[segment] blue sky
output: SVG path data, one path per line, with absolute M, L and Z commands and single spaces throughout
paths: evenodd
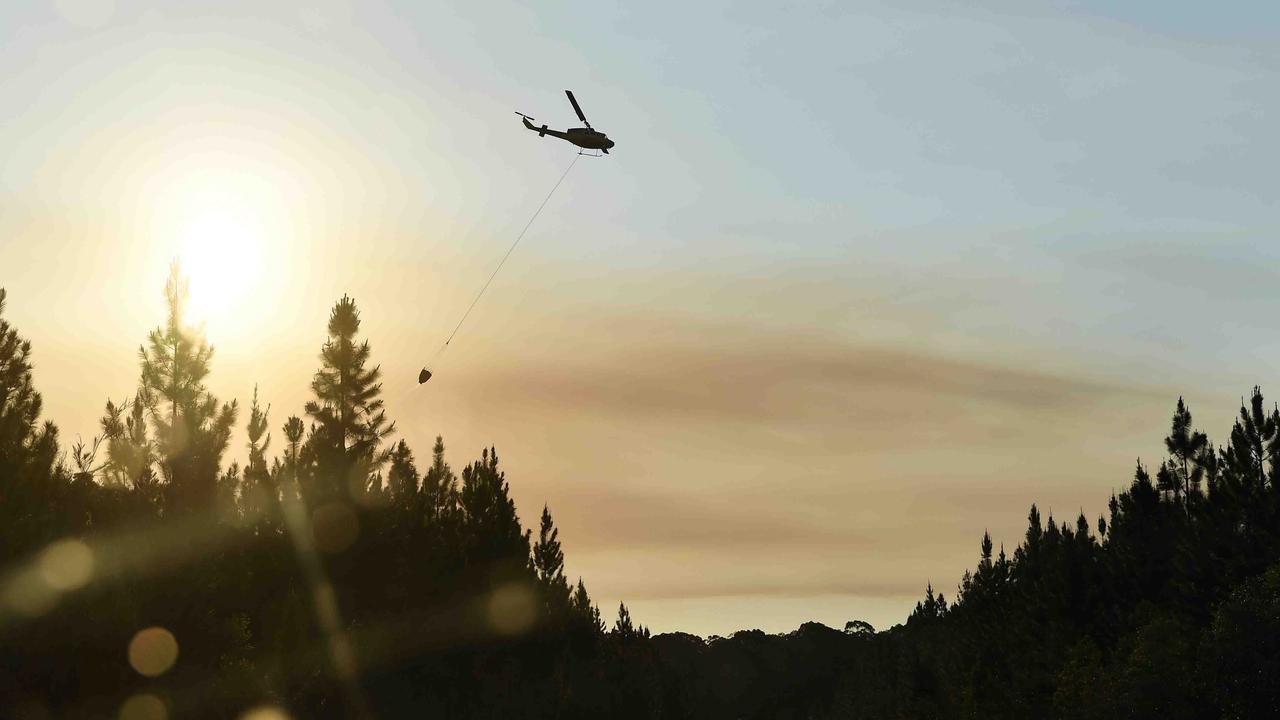
M 548 501 L 564 531 L 570 564 L 607 606 L 622 598 L 654 629 L 721 633 L 748 625 L 787 631 L 805 620 L 900 622 L 927 580 L 948 588 L 973 560 L 982 530 L 1014 543 L 1030 502 L 1095 515 L 1139 455 L 1155 457 L 1176 396 L 1186 394 L 1211 436 L 1224 437 L 1236 397 L 1269 378 L 1277 272 L 1274 115 L 1280 60 L 1280 8 L 1273 3 L 1076 2 L 714 3 L 310 3 L 304 8 L 245 2 L 150 7 L 146 3 L 62 0 L 0 7 L 0 93 L 0 283 L 10 290 L 9 317 L 35 341 L 49 413 L 71 435 L 92 433 L 103 400 L 125 394 L 138 373 L 131 349 L 159 319 L 159 291 L 169 259 L 184 252 L 183 192 L 212 194 L 266 228 L 196 271 L 195 281 L 243 252 L 244 297 L 208 311 L 218 393 L 245 401 L 258 381 L 283 414 L 301 408 L 328 304 L 348 291 L 362 304 L 371 341 L 390 378 L 414 377 L 573 154 L 563 144 L 523 131 L 514 109 L 560 128 L 575 123 L 562 89 L 573 88 L 593 124 L 619 142 L 611 157 L 580 161 L 446 354 L 428 391 L 389 380 L 388 405 L 409 442 L 423 453 L 439 431 L 462 460 L 491 442 L 501 449 L 527 521 Z

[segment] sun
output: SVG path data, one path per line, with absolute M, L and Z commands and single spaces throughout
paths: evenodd
M 190 281 L 189 321 L 220 324 L 231 319 L 244 303 L 246 296 L 258 283 L 262 272 L 264 232 L 260 220 L 249 210 L 231 203 L 221 203 L 200 208 L 191 214 L 182 230 L 179 257 L 183 273 Z
M 274 325 L 275 310 L 306 278 L 299 274 L 298 254 L 294 251 L 313 227 L 309 214 L 309 175 L 287 157 L 279 157 L 254 144 L 223 136 L 196 136 L 169 147 L 167 151 L 137 173 L 138 229 L 134 246 L 145 254 L 147 266 L 160 275 L 175 258 L 188 284 L 185 322 L 203 329 L 211 342 L 246 345 Z

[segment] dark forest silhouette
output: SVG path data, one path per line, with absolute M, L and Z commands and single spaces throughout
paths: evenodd
M 811 622 L 784 636 L 749 630 L 708 640 L 680 633 L 652 636 L 623 606 L 609 628 L 580 580 L 569 583 L 558 531 L 545 506 L 535 534 L 522 526 L 494 448 L 455 474 L 439 437 L 423 466 L 382 409 L 379 379 L 354 301 L 345 296 L 334 305 L 304 413 L 278 421 L 254 394 L 247 409 L 214 398 L 204 386 L 213 350 L 183 319 L 184 283 L 175 266 L 165 290 L 169 314 L 139 350 L 140 384 L 132 397 L 106 403 L 97 439 L 67 444 L 41 415 L 29 344 L 3 319 L 4 292 L 0 299 L 0 716 L 10 717 L 153 717 L 158 702 L 174 717 L 235 717 L 255 707 L 276 706 L 294 717 L 713 718 L 1242 718 L 1280 715 L 1280 408 L 1268 409 L 1256 387 L 1221 449 L 1193 427 L 1190 409 L 1179 399 L 1159 465 L 1138 465 L 1130 488 L 1111 498 L 1107 516 L 1061 523 L 1031 507 L 1025 540 L 1010 554 L 983 535 L 976 569 L 966 573 L 951 602 L 930 586 L 906 623 L 882 632 L 855 620 L 842 631 Z M 232 431 L 243 420 L 249 437 L 247 464 L 225 463 Z

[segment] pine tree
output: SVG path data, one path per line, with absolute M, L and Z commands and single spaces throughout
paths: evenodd
M 1052 512 L 1047 516 L 1046 529 L 1044 535 L 1044 544 L 1049 551 L 1054 550 L 1058 545 L 1063 533 L 1054 519 Z
M 615 622 L 612 632 L 614 636 L 622 640 L 630 640 L 635 639 L 638 635 L 638 631 L 634 625 L 629 611 L 623 602 L 619 606 L 618 616 Z
M 54 495 L 61 480 L 58 461 L 58 436 L 56 427 L 50 422 L 40 423 L 43 398 L 34 388 L 31 359 L 31 345 L 3 318 L 6 296 L 4 289 L 0 289 L 0 539 L 3 543 L 0 557 L 10 557 L 29 546 L 30 540 L 46 534 Z
M 244 470 L 244 493 L 241 499 L 245 516 L 249 518 L 258 518 L 265 517 L 272 512 L 278 501 L 278 491 L 266 460 L 266 454 L 270 447 L 271 437 L 268 429 L 270 405 L 265 410 L 259 405 L 257 385 L 255 386 L 247 429 L 248 439 L 248 463 Z
M 1210 497 L 1217 490 L 1220 473 L 1220 463 L 1218 451 L 1212 443 L 1208 441 L 1197 460 L 1197 465 L 1203 469 L 1203 478 L 1207 493 Z
M 926 589 L 926 595 L 923 601 L 919 601 L 909 617 L 908 622 L 936 620 L 946 615 L 949 608 L 944 596 L 940 593 L 936 595 L 930 581 Z
M 1159 495 L 1157 488 L 1153 484 L 1146 468 L 1139 460 L 1136 466 L 1133 483 L 1130 488 L 1129 495 L 1132 502 L 1133 509 L 1143 516 L 1153 515 L 1158 507 Z
M 444 458 L 445 447 L 441 436 L 437 436 L 433 449 L 432 465 L 425 474 L 422 481 L 423 511 L 423 522 L 428 526 L 440 528 L 451 523 L 458 498 L 457 480 L 451 468 Z
M 321 368 L 315 373 L 311 386 L 315 399 L 306 403 L 305 411 L 318 424 L 310 440 L 316 461 L 315 493 L 320 497 L 349 497 L 360 500 L 370 486 L 371 476 L 390 458 L 390 451 L 379 448 L 381 442 L 394 431 L 394 424 L 387 420 L 381 395 L 380 366 L 368 367 L 371 355 L 369 341 L 357 342 L 356 337 L 360 327 L 360 316 L 354 300 L 345 295 L 332 309 L 327 326 L 328 338 L 321 351 Z
M 1088 522 L 1082 510 L 1078 516 L 1076 526 L 1076 539 L 1088 539 L 1090 535 Z
M 618 618 L 613 629 L 613 634 L 619 639 L 624 641 L 639 640 L 645 640 L 651 636 L 647 626 L 634 624 L 629 611 L 624 603 L 620 603 Z
M 482 459 L 463 469 L 462 486 L 459 495 L 459 510 L 461 514 L 464 545 L 469 561 L 475 563 L 495 563 L 511 565 L 517 561 L 528 564 L 530 533 L 523 531 L 503 472 L 499 470 L 496 450 L 490 448 L 482 451 Z
M 580 577 L 571 599 L 571 606 L 574 611 L 586 624 L 594 635 L 600 635 L 605 632 L 606 627 L 598 607 L 592 603 L 582 578 Z
M 541 516 L 539 539 L 533 548 L 532 555 L 533 567 L 539 581 L 547 593 L 552 611 L 557 611 L 568 604 L 570 591 L 563 572 L 564 564 L 564 554 L 558 539 L 558 531 L 555 527 L 548 507 L 544 503 L 544 509 Z
M 1179 503 L 1183 483 L 1175 468 L 1166 461 L 1162 461 L 1156 475 L 1156 486 L 1161 495 L 1161 499 Z
M 286 461 L 296 465 L 300 460 L 300 454 L 302 443 L 302 437 L 305 430 L 304 425 L 302 420 L 296 416 L 290 416 L 282 427 L 288 444 L 286 455 Z
M 1179 489 L 1187 504 L 1191 502 L 1193 494 L 1198 495 L 1200 491 L 1199 487 L 1205 472 L 1203 462 L 1208 444 L 1207 434 L 1192 430 L 1192 414 L 1180 396 L 1172 420 L 1171 432 L 1164 440 L 1172 461 L 1172 470 L 1178 481 Z
M 145 414 L 147 403 L 143 392 L 140 388 L 133 400 L 118 405 L 108 400 L 100 424 L 107 446 L 107 461 L 104 468 L 104 476 L 108 484 L 144 492 L 158 500 L 158 482 L 155 475 L 153 446 L 148 436 Z M 126 409 L 130 411 L 128 416 L 123 415 Z
M 406 442 L 401 439 L 391 452 L 388 476 L 388 488 L 393 500 L 402 507 L 414 500 L 418 494 L 418 484 L 419 478 L 413 454 Z
M 270 447 L 271 437 L 268 431 L 268 417 L 270 410 L 269 404 L 265 410 L 261 408 L 258 398 L 258 389 L 255 385 L 247 429 L 248 437 L 249 463 L 247 467 L 247 472 L 260 473 L 267 473 L 267 465 L 265 456 Z
M 1028 525 L 1023 544 L 1014 550 L 1015 564 L 1024 570 L 1032 569 L 1038 560 L 1044 535 L 1040 514 L 1036 505 L 1032 503 L 1028 515 Z
M 243 519 L 243 508 L 241 502 L 246 498 L 246 482 L 241 472 L 241 468 L 238 462 L 234 461 L 218 476 L 215 487 L 215 508 L 224 519 L 239 520 Z
M 39 425 L 43 400 L 33 383 L 30 342 L 22 338 L 3 316 L 6 300 L 6 291 L 0 287 L 0 460 L 6 469 L 15 469 L 21 465 L 31 470 L 52 472 L 56 450 L 56 431 L 51 424 Z
M 185 306 L 189 287 L 176 260 L 171 267 L 165 291 L 168 313 L 166 325 L 149 333 L 148 347 L 139 348 L 143 394 L 153 427 L 156 449 L 162 474 L 166 482 L 165 493 L 167 505 L 176 510 L 190 511 L 212 503 L 217 490 L 221 458 L 227 447 L 237 412 L 236 402 L 220 405 L 203 385 L 214 352 L 201 333 L 185 325 Z
M 281 492 L 281 499 L 284 504 L 301 500 L 303 496 L 302 487 L 302 475 L 305 469 L 305 445 L 303 439 L 305 428 L 303 421 L 298 416 L 290 416 L 281 427 L 287 443 L 283 460 L 276 472 Z
M 1260 388 L 1255 386 L 1247 408 L 1242 404 L 1239 417 L 1233 427 L 1229 445 L 1223 452 L 1224 469 L 1233 479 L 1238 490 L 1250 494 L 1260 493 L 1266 485 L 1268 477 L 1268 465 L 1280 439 L 1276 436 L 1280 427 L 1280 410 L 1266 413 Z

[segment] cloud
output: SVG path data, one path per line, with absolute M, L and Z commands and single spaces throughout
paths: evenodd
M 520 454 L 531 457 L 549 448 L 537 468 L 520 464 L 511 479 L 522 508 L 548 501 L 567 549 L 570 571 L 609 598 L 642 599 L 851 596 L 905 599 L 919 594 L 928 579 L 948 588 L 974 560 L 984 527 L 1011 550 L 1022 532 L 1029 503 L 1068 510 L 1060 519 L 1070 520 L 1087 503 L 1093 517 L 1109 489 L 1126 481 L 1139 433 L 1159 449 L 1159 431 L 1177 394 L 1138 383 L 1127 385 L 1047 370 L 1032 357 L 1003 362 L 943 357 L 910 347 L 876 346 L 743 324 L 616 316 L 565 323 L 564 336 L 503 340 L 523 349 L 518 360 L 466 369 L 453 377 L 457 393 L 513 437 L 538 439 Z M 542 348 L 558 347 L 559 364 L 542 361 Z
M 467 393 L 481 401 L 539 409 L 549 415 L 637 419 L 673 426 L 718 425 L 801 433 L 819 438 L 833 436 L 852 446 L 872 444 L 879 448 L 917 442 L 922 435 L 949 442 L 1015 436 L 1025 432 L 1028 417 L 1095 414 L 1100 408 L 1136 400 L 1168 400 L 1168 392 L 1137 385 L 1123 385 L 1043 370 L 1035 358 L 1010 358 L 1008 362 L 945 358 L 916 349 L 862 345 L 837 339 L 799 335 L 769 328 L 672 320 L 666 322 L 625 317 L 595 323 L 580 335 L 573 353 L 564 353 L 554 364 L 533 358 L 477 371 L 468 379 Z
M 560 494 L 568 500 L 562 508 L 554 508 L 560 523 L 570 522 L 575 537 L 607 539 L 605 544 L 592 543 L 595 547 L 663 549 L 673 550 L 726 549 L 747 552 L 767 546 L 867 547 L 871 540 L 854 528 L 827 526 L 802 513 L 778 513 L 779 507 L 749 492 L 733 496 L 709 496 L 697 492 L 643 491 L 600 484 L 592 488 L 567 487 Z

